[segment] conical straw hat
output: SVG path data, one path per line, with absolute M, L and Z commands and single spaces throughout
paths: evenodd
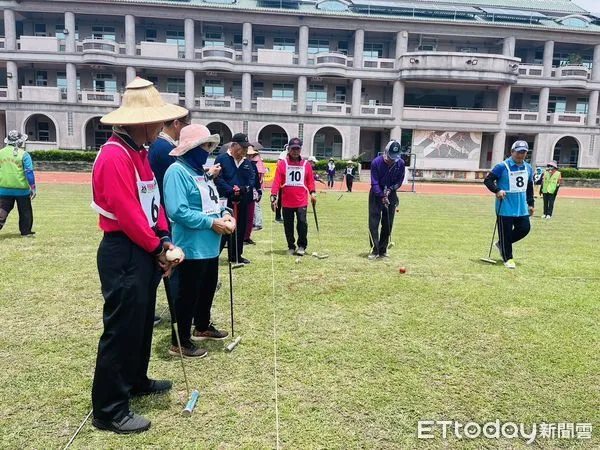
M 165 103 L 158 91 L 150 81 L 138 77 L 128 85 L 122 99 L 121 107 L 101 118 L 101 123 L 109 125 L 137 125 L 164 122 L 183 117 L 188 114 L 188 110 L 177 105 L 169 104 Z

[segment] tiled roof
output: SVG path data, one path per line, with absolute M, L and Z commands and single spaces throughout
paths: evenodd
M 571 13 L 585 13 L 586 11 L 569 0 L 417 0 L 418 3 L 430 4 L 434 5 L 447 3 L 448 4 L 476 6 L 491 6 L 503 8 L 518 9 L 522 9 L 536 11 Z

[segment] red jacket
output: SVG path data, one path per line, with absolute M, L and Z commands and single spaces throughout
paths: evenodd
M 278 195 L 281 189 L 282 206 L 286 208 L 295 208 L 306 207 L 308 204 L 308 194 L 315 192 L 315 186 L 313 174 L 313 170 L 310 164 L 307 160 L 291 161 L 288 156 L 285 160 L 279 160 L 273 182 L 271 192 L 272 195 Z M 301 186 L 290 186 L 286 185 L 287 174 L 286 167 L 300 167 L 304 166 L 304 184 Z
M 158 235 L 168 236 L 168 229 L 167 220 L 162 206 L 160 206 L 156 232 L 149 226 L 148 221 L 140 204 L 135 169 L 137 169 L 141 181 L 152 181 L 154 176 L 148 160 L 148 153 L 146 149 L 135 150 L 123 140 L 113 135 L 103 147 L 94 165 L 92 177 L 92 185 L 94 201 L 98 206 L 116 216 L 117 220 L 110 219 L 102 215 L 99 216 L 99 227 L 106 232 L 121 231 L 127 235 L 129 239 L 149 253 L 157 252 L 161 245 L 161 241 Z M 110 143 L 118 143 L 126 149 L 129 156 L 119 147 Z

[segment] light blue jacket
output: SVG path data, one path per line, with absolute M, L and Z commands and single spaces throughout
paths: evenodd
M 202 201 L 200 192 L 192 176 L 199 176 L 204 174 L 195 170 L 180 158 L 166 170 L 163 184 L 166 211 L 169 218 L 172 222 L 172 238 L 174 245 L 181 247 L 185 254 L 186 259 L 211 259 L 219 256 L 220 250 L 221 235 L 212 230 L 213 221 L 222 215 L 223 209 L 220 214 L 207 215 L 202 212 Z
M 507 194 L 504 200 L 500 204 L 500 200 L 496 199 L 495 208 L 498 214 L 502 216 L 518 217 L 529 216 L 526 192 L 510 193 L 510 185 L 509 176 L 506 165 L 508 165 L 511 172 L 527 169 L 528 178 L 526 183 L 533 183 L 533 170 L 530 164 L 525 162 L 519 167 L 511 157 L 510 157 L 495 166 L 492 171 L 498 178 L 497 185 L 499 189 L 504 190 Z

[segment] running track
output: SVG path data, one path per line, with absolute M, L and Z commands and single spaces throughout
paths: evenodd
M 449 195 L 490 195 L 490 193 L 483 184 L 433 183 L 425 183 L 417 182 L 415 186 L 417 193 L 424 194 Z M 78 172 L 36 172 L 36 180 L 38 183 L 61 184 L 90 184 L 91 174 Z M 600 199 L 600 188 L 585 188 L 561 187 L 559 196 L 565 198 L 593 198 Z M 370 185 L 364 182 L 355 182 L 352 190 L 359 192 L 368 192 Z M 318 191 L 327 191 L 324 185 L 317 183 L 317 187 Z M 338 192 L 340 184 L 336 183 L 334 190 Z M 536 186 L 536 192 L 540 189 Z M 405 185 L 402 190 L 406 189 Z

